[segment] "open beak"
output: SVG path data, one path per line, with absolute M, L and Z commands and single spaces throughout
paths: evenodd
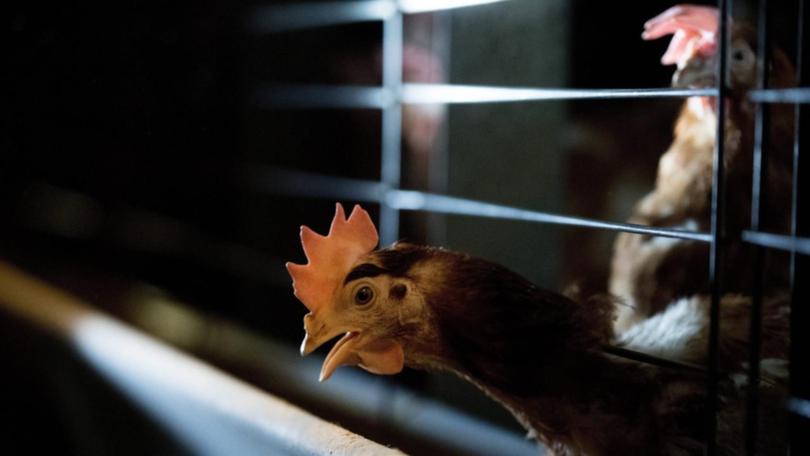
M 306 356 L 328 341 L 340 334 L 344 334 L 335 344 L 327 355 L 322 366 L 319 378 L 321 382 L 329 379 L 336 369 L 341 366 L 348 365 L 352 366 L 356 365 L 372 373 L 388 375 L 398 373 L 404 368 L 404 353 L 400 344 L 391 339 L 374 337 L 362 331 L 350 330 L 330 325 L 322 319 L 310 312 L 304 318 L 304 325 L 306 333 L 300 349 L 302 356 Z

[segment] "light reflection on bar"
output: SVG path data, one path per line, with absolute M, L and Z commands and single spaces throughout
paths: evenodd
M 777 89 L 754 90 L 749 93 L 749 97 L 753 102 L 772 103 L 797 103 L 799 104 L 810 103 L 810 88 L 804 87 L 799 88 Z
M 462 8 L 502 2 L 506 0 L 399 0 L 399 7 L 402 12 L 407 14 L 420 13 L 444 10 Z
M 796 414 L 802 416 L 806 418 L 810 418 L 810 401 L 804 399 L 794 398 L 790 398 L 787 402 L 787 409 Z
M 790 236 L 764 232 L 750 231 L 744 231 L 742 234 L 742 239 L 747 242 L 753 244 L 776 249 L 810 255 L 810 238 L 794 237 Z
M 716 89 L 679 89 L 659 88 L 637 89 L 570 89 L 548 88 L 521 88 L 440 84 L 426 84 L 404 83 L 400 97 L 402 104 L 448 104 L 481 103 L 593 99 L 655 98 L 701 96 L 716 96 Z M 376 86 L 283 84 L 269 84 L 254 92 L 254 103 L 261 108 L 310 108 L 383 109 L 389 107 L 397 101 L 395 89 Z
M 706 242 L 710 242 L 710 236 L 706 233 L 675 229 L 664 229 L 632 224 L 607 222 L 585 218 L 561 215 L 512 207 L 450 196 L 433 194 L 424 192 L 404 190 L 392 190 L 385 194 L 387 204 L 402 210 L 426 211 L 437 213 L 472 216 L 523 221 L 589 228 L 594 228 L 685 239 Z
M 418 191 L 394 189 L 380 182 L 329 176 L 278 168 L 265 168 L 258 166 L 244 166 L 242 176 L 250 190 L 283 195 L 362 202 L 384 203 L 398 210 L 407 210 L 522 221 L 618 231 L 705 242 L 710 242 L 711 236 L 707 233 L 678 229 L 653 227 L 624 223 L 609 222 L 537 211 L 449 196 Z
M 700 96 L 716 96 L 717 90 L 712 88 L 702 89 L 681 89 L 659 88 L 637 89 L 574 89 L 552 88 L 523 88 L 438 84 L 404 84 L 402 98 L 403 103 L 421 104 L 443 103 L 447 104 L 464 103 L 481 103 L 527 101 L 586 99 L 635 98 L 654 98 Z
M 393 100 L 383 108 L 382 113 L 380 181 L 389 188 L 399 188 L 401 180 L 402 154 L 401 146 L 402 138 L 402 105 L 400 99 Z M 403 81 L 404 51 L 404 23 L 402 14 L 398 12 L 387 19 L 383 23 L 382 67 L 383 73 L 383 87 L 388 90 L 387 94 L 398 93 L 402 86 Z M 392 207 L 381 203 L 379 219 L 379 233 L 381 242 L 388 244 L 395 242 L 399 238 L 400 216 L 399 211 Z

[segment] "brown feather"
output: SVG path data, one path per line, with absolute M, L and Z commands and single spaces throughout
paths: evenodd
M 647 365 L 606 354 L 601 347 L 612 340 L 614 300 L 597 296 L 585 300 L 574 293 L 569 297 L 540 288 L 498 264 L 442 249 L 401 244 L 372 253 L 369 261 L 413 281 L 429 310 L 421 324 L 395 330 L 405 348 L 406 364 L 412 368 L 448 370 L 468 380 L 508 409 L 535 437 L 559 454 L 611 455 L 616 454 L 700 454 L 704 428 L 705 378 L 699 373 Z M 745 353 L 747 335 L 748 299 L 731 295 L 724 300 L 724 321 L 729 322 L 722 341 L 723 353 L 730 356 L 724 368 L 740 370 L 739 355 Z M 665 355 L 682 361 L 705 362 L 706 298 L 694 298 L 701 328 L 692 339 L 679 340 Z M 766 306 L 766 356 L 783 356 L 785 347 L 771 341 L 784 339 L 787 330 L 781 303 Z M 733 407 L 742 398 L 730 375 L 721 382 L 729 410 L 723 436 L 736 435 L 740 442 L 739 416 Z M 639 339 L 673 337 L 668 330 L 677 335 L 680 328 L 651 325 L 646 329 L 654 333 L 639 335 Z M 622 342 L 632 347 L 633 340 Z

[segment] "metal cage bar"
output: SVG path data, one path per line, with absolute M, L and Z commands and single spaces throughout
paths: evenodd
M 752 282 L 749 339 L 748 378 L 745 430 L 746 448 L 747 454 L 752 456 L 756 453 L 759 424 L 759 397 L 762 309 L 764 286 L 764 248 L 759 245 L 753 245 L 753 268 L 754 274 Z M 763 181 L 767 175 L 768 150 L 770 119 L 768 107 L 759 102 L 756 106 L 754 140 L 750 225 L 751 229 L 757 231 L 761 229 L 761 224 L 764 214 L 763 199 L 767 198 L 766 191 Z M 757 87 L 761 90 L 767 89 L 769 84 L 770 43 L 768 29 L 770 18 L 770 8 L 767 0 L 760 0 L 758 16 Z
M 393 102 L 384 107 L 382 112 L 381 153 L 381 180 L 388 189 L 395 189 L 399 188 L 401 177 L 401 164 L 402 106 L 399 96 L 394 96 Z M 403 19 L 401 11 L 397 11 L 383 22 L 383 63 L 383 85 L 389 93 L 397 94 L 401 91 L 403 74 Z M 385 244 L 394 243 L 399 237 L 399 210 L 385 201 L 381 201 L 380 216 L 380 240 Z
M 715 147 L 713 162 L 713 179 L 711 201 L 711 234 L 712 238 L 709 261 L 709 276 L 711 287 L 710 321 L 708 342 L 707 383 L 707 432 L 706 453 L 710 456 L 717 454 L 717 444 L 716 440 L 717 426 L 719 362 L 719 335 L 720 325 L 719 310 L 722 291 L 722 264 L 724 253 L 724 210 L 725 188 L 724 163 L 726 98 L 728 92 L 726 79 L 727 67 L 727 53 L 729 41 L 729 29 L 728 24 L 732 6 L 728 0 L 718 0 L 718 40 L 717 97 L 716 101 L 717 125 Z
M 798 88 L 776 89 L 762 89 L 754 90 L 749 93 L 749 100 L 761 103 L 788 103 L 803 104 L 810 103 L 810 87 L 796 87 Z
M 798 255 L 794 252 L 791 256 L 791 270 L 790 361 L 790 393 L 794 401 L 801 400 L 806 406 L 810 397 L 810 364 L 803 349 L 810 345 L 810 336 L 807 330 L 810 326 L 810 308 L 807 304 L 810 296 L 810 285 L 806 279 L 810 270 L 810 258 L 806 255 Z M 808 212 L 810 208 L 810 187 L 806 183 L 810 176 L 810 164 L 800 156 L 802 148 L 810 142 L 810 115 L 805 106 L 796 104 L 794 148 L 794 168 L 791 235 L 796 243 L 798 235 L 807 238 L 810 234 L 810 224 Z M 800 0 L 799 5 L 797 43 L 797 79 L 800 86 L 810 85 L 810 76 L 804 66 L 810 60 L 808 39 L 809 35 L 806 26 L 810 11 L 806 1 Z M 789 426 L 790 454 L 810 454 L 810 417 L 807 413 L 808 407 L 803 408 L 804 414 L 799 413 L 801 409 L 788 407 L 792 412 Z
M 797 415 L 805 418 L 810 419 L 810 400 L 795 398 L 789 398 L 787 404 L 788 410 Z
M 344 178 L 276 168 L 262 168 L 258 166 L 243 166 L 242 176 L 252 190 L 266 193 L 301 197 L 320 198 L 334 198 L 382 204 L 401 210 L 406 210 L 522 221 L 650 235 L 711 243 L 711 234 L 702 232 L 682 229 L 653 227 L 627 223 L 609 222 L 598 220 L 557 214 L 426 192 L 390 188 L 387 184 L 376 181 Z
M 742 234 L 742 240 L 755 245 L 795 253 L 806 255 L 810 255 L 810 238 L 806 237 L 798 237 L 794 235 L 785 235 L 766 232 L 746 230 Z
M 810 269 L 810 226 L 808 222 L 808 187 L 801 183 L 810 177 L 809 165 L 801 157 L 802 146 L 810 140 L 810 120 L 803 105 L 810 102 L 810 80 L 802 64 L 808 61 L 807 33 L 805 26 L 809 14 L 805 0 L 799 0 L 796 67 L 798 87 L 790 89 L 767 89 L 768 17 L 770 13 L 767 0 L 760 0 L 759 52 L 760 58 L 758 73 L 759 89 L 749 92 L 749 99 L 757 103 L 756 136 L 752 190 L 752 218 L 751 229 L 742 233 L 742 240 L 755 245 L 757 279 L 753 287 L 753 297 L 749 378 L 749 400 L 746 418 L 746 445 L 748 454 L 756 454 L 758 403 L 756 383 L 758 374 L 762 292 L 761 276 L 763 266 L 761 257 L 764 248 L 784 250 L 791 253 L 790 283 L 791 293 L 790 334 L 790 398 L 785 405 L 791 414 L 789 428 L 790 454 L 807 454 L 810 450 L 810 443 L 807 438 L 810 426 L 810 368 L 803 350 L 810 341 L 805 328 L 810 324 L 810 312 L 805 304 L 808 298 L 808 285 L 804 279 Z M 790 235 L 761 232 L 761 207 L 764 196 L 761 180 L 765 173 L 767 152 L 768 111 L 763 105 L 769 103 L 795 103 L 795 122 L 791 217 L 792 222 Z
M 477 6 L 506 1 L 507 0 L 396 0 L 402 12 L 408 14 L 431 12 Z
M 485 86 L 465 85 L 404 83 L 398 88 L 386 84 L 382 86 L 273 84 L 257 89 L 253 95 L 253 104 L 263 108 L 311 108 L 388 109 L 397 104 L 453 104 L 580 100 L 647 98 L 680 98 L 696 96 L 716 96 L 717 90 L 713 88 L 697 89 L 654 88 L 632 89 L 583 89 Z
M 713 88 L 697 89 L 658 88 L 628 89 L 593 89 L 505 87 L 441 84 L 404 84 L 402 96 L 403 102 L 410 104 L 451 104 L 531 101 L 577 100 L 644 98 L 675 98 L 697 96 L 715 96 L 717 92 Z
M 704 366 L 654 356 L 646 353 L 611 345 L 606 345 L 601 348 L 607 353 L 624 358 L 662 367 L 670 368 L 705 374 L 706 370 Z

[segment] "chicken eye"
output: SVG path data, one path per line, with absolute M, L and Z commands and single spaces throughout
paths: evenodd
M 742 43 L 743 44 L 736 44 L 732 47 L 731 58 L 734 62 L 739 64 L 751 61 L 755 59 L 754 51 L 746 44 Z
M 360 305 L 364 305 L 369 303 L 374 297 L 374 292 L 369 287 L 365 286 L 357 291 L 355 295 L 355 302 Z

